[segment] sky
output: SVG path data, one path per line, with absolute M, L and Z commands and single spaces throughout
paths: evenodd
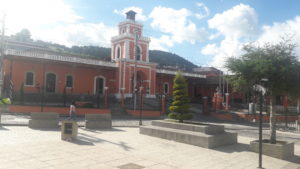
M 136 18 L 138 22 L 144 25 L 144 36 L 151 38 L 150 47 L 151 50 L 162 50 L 177 54 L 195 64 L 199 66 L 213 66 L 217 68 L 222 68 L 227 57 L 238 57 L 244 53 L 242 49 L 245 44 L 254 42 L 260 45 L 267 43 L 278 43 L 284 37 L 292 37 L 292 42 L 299 44 L 295 51 L 296 55 L 300 56 L 300 1 L 296 0 L 282 1 L 284 0 L 0 0 L 0 22 L 5 14 L 5 34 L 10 35 L 14 34 L 25 28 L 30 30 L 33 39 L 62 44 L 70 47 L 74 45 L 93 45 L 105 47 L 111 47 L 110 41 L 111 37 L 117 35 L 118 23 L 125 20 L 125 13 L 129 10 L 134 10 L 137 14 Z

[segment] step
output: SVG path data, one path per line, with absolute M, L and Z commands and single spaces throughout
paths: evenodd
M 222 125 L 202 124 L 204 123 L 191 124 L 183 123 L 170 122 L 165 120 L 156 120 L 151 122 L 153 126 L 157 126 L 169 128 L 182 130 L 199 132 L 207 134 L 214 135 L 212 134 L 224 133 L 224 126 Z
M 191 131 L 176 129 L 162 127 L 156 126 L 141 126 L 140 129 L 140 134 L 151 136 L 174 141 L 193 145 L 206 148 L 211 148 L 218 147 L 224 145 L 236 144 L 237 142 L 237 133 L 233 133 L 225 132 L 221 134 L 211 135 L 199 132 Z

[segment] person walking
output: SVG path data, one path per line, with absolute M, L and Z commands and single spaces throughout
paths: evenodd
M 72 101 L 71 106 L 70 104 L 70 109 L 69 113 L 70 117 L 68 118 L 71 120 L 76 120 L 76 106 L 75 101 Z

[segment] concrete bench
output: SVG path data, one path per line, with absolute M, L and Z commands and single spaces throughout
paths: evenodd
M 207 148 L 213 148 L 218 147 L 224 145 L 237 144 L 237 133 L 230 133 L 224 131 L 224 126 L 220 125 L 216 125 L 202 124 L 202 125 L 178 123 L 173 122 L 161 121 L 152 121 L 152 126 L 140 126 L 140 134 L 143 134 L 156 137 L 175 141 L 202 147 Z
M 107 129 L 112 128 L 112 125 L 111 114 L 86 114 L 85 117 L 85 127 L 88 129 Z
M 212 135 L 214 134 L 223 133 L 224 131 L 224 126 L 222 125 L 216 125 L 200 123 L 197 125 L 193 124 L 179 123 L 170 122 L 162 120 L 157 120 L 151 122 L 153 126 L 157 126 L 169 128 L 183 130 L 199 132 Z
M 48 129 L 53 128 L 57 128 L 59 127 L 58 122 L 59 124 L 59 117 L 58 113 L 48 112 L 35 112 L 31 113 L 31 119 L 29 121 L 29 127 L 32 128 L 44 128 Z

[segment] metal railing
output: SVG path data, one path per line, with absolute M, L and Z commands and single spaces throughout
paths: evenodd
M 276 122 L 276 128 L 279 130 L 289 131 L 294 132 L 300 133 L 300 121 L 297 120 L 292 122 L 288 122 L 280 121 Z

